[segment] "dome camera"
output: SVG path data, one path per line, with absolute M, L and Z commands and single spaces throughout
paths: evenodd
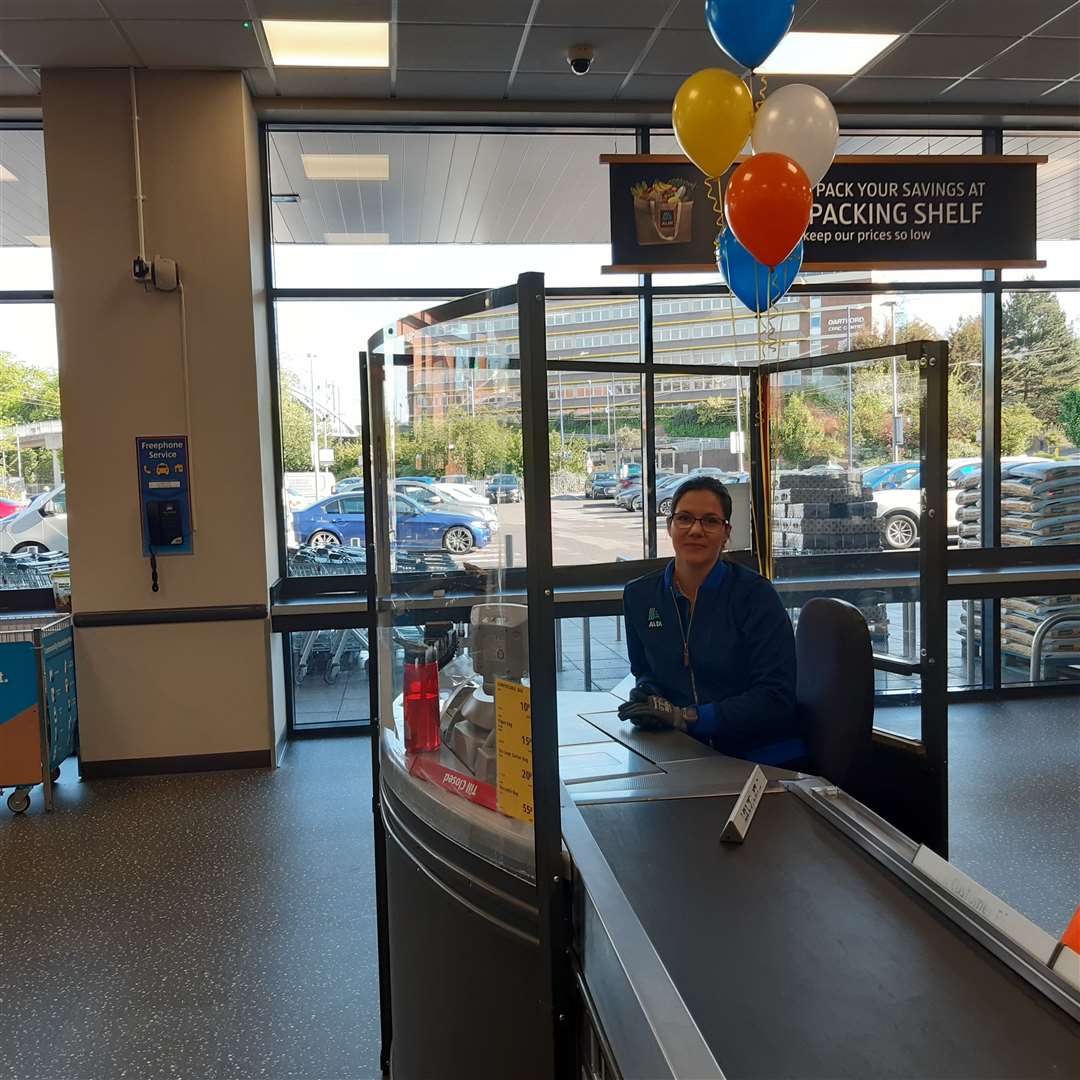
M 587 45 L 580 45 L 569 48 L 567 54 L 567 62 L 574 75 L 581 76 L 588 74 L 591 69 L 594 59 L 594 51 L 592 47 Z

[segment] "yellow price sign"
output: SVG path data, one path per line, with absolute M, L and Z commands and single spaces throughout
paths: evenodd
M 497 791 L 497 806 L 500 813 L 532 824 L 534 818 L 533 797 L 533 768 L 530 688 L 519 683 L 498 679 L 496 683 Z

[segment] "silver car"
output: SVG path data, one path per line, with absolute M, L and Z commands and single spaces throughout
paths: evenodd
M 26 508 L 0 522 L 0 552 L 40 551 L 68 551 L 68 529 L 65 486 L 61 485 L 52 491 L 36 496 Z

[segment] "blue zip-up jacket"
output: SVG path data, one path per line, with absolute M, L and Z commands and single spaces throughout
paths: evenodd
M 674 561 L 664 569 L 629 582 L 624 589 L 624 610 L 630 666 L 639 686 L 653 690 L 679 706 L 697 705 L 699 718 L 688 733 L 723 753 L 771 765 L 797 761 L 806 753 L 795 711 L 796 661 L 793 627 L 771 582 L 743 566 L 720 559 L 700 588 L 691 620 L 689 600 L 674 585 Z M 689 666 L 684 663 L 684 633 Z

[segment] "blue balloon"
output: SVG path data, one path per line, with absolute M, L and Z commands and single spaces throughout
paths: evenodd
M 717 236 L 716 247 L 718 267 L 732 293 L 751 311 L 758 313 L 766 311 L 787 293 L 800 271 L 803 258 L 803 240 L 799 242 L 789 256 L 773 270 L 760 263 L 737 239 L 729 227 Z
M 797 0 L 755 0 L 751 5 L 742 0 L 705 0 L 705 20 L 715 41 L 731 58 L 744 67 L 754 70 L 771 54 L 790 28 Z

